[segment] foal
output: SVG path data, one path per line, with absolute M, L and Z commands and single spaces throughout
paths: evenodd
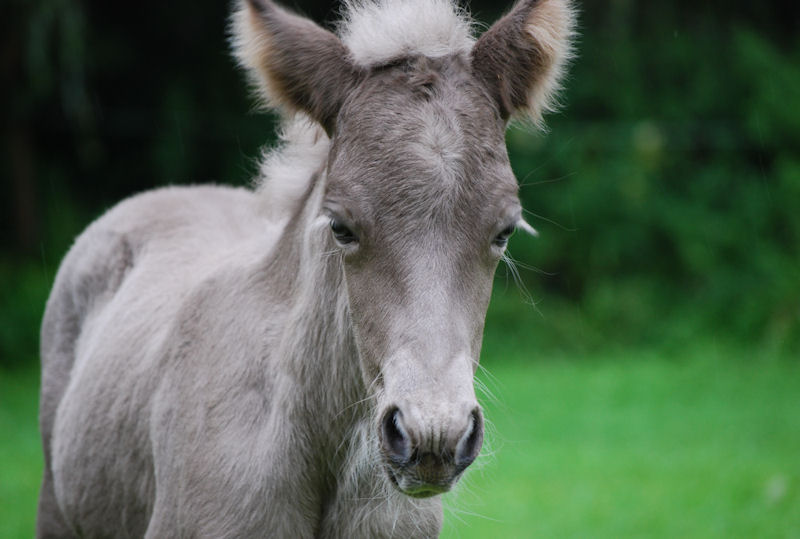
M 536 123 L 554 104 L 554 94 L 568 56 L 573 17 L 567 0 L 524 0 L 476 41 L 468 17 L 445 0 L 350 0 L 336 35 L 265 0 L 241 0 L 233 19 L 234 52 L 266 103 L 284 115 L 283 145 L 265 158 L 257 190 L 210 187 L 168 188 L 126 199 L 90 226 L 78 239 L 60 266 L 42 326 L 42 382 L 40 420 L 46 463 L 39 505 L 37 536 L 182 537 L 429 537 L 438 535 L 442 520 L 440 494 L 450 489 L 480 452 L 484 420 L 473 389 L 493 275 L 513 229 L 525 226 L 503 140 L 508 120 L 525 115 Z

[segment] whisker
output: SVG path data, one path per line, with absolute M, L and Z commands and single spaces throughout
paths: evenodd
M 535 186 L 561 182 L 568 178 L 577 174 L 577 172 L 568 173 L 553 179 L 536 181 L 537 182 L 524 182 L 535 170 L 530 173 L 526 175 L 524 179 L 519 183 L 520 187 L 535 187 Z
M 567 227 L 553 220 L 531 211 L 526 209 L 522 209 L 524 213 L 532 215 L 532 216 L 550 223 L 565 231 L 570 232 L 577 232 L 578 230 L 577 228 L 573 228 Z
M 509 260 L 513 262 L 515 266 L 520 267 L 526 270 L 550 277 L 556 276 L 559 274 L 555 273 L 548 272 L 538 267 L 523 263 L 514 258 L 507 252 L 506 255 Z
M 502 258 L 510 272 L 518 289 L 523 297 L 523 302 L 532 307 L 543 317 L 543 313 L 538 308 L 537 304 L 521 277 L 513 259 L 511 259 L 507 252 L 505 253 Z

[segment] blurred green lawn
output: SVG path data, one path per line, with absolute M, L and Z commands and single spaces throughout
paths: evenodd
M 532 339 L 508 338 L 496 332 L 487 338 L 481 382 L 495 397 L 482 399 L 490 425 L 483 456 L 453 494 L 448 495 L 444 537 L 800 537 L 800 364 L 790 358 L 762 357 L 720 345 L 698 345 L 678 352 L 628 351 L 541 355 Z M 41 466 L 36 417 L 38 374 L 30 370 L 0 371 L 0 538 L 32 537 Z
M 529 361 L 522 350 L 488 366 L 492 376 L 482 376 L 497 398 L 484 403 L 492 425 L 489 456 L 483 458 L 483 467 L 467 477 L 466 483 L 449 501 L 446 537 L 800 537 L 800 366 L 795 361 L 752 357 L 711 346 L 701 347 L 668 357 L 630 351 L 584 358 L 562 357 Z
M 0 369 L 0 539 L 33 538 L 37 498 L 41 478 L 42 462 L 37 420 L 38 402 L 38 371 L 16 371 L 10 372 Z

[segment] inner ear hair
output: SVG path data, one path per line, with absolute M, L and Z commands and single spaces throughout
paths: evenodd
M 337 36 L 308 19 L 291 13 L 269 0 L 241 0 L 233 22 L 233 39 L 234 53 L 240 64 L 246 69 L 267 105 L 281 109 L 288 113 L 303 112 L 321 124 L 329 135 L 334 131 L 336 118 L 345 98 L 360 76 L 359 70 L 349 58 L 349 52 Z
M 513 117 L 526 118 L 543 127 L 542 114 L 557 109 L 556 97 L 569 60 L 572 56 L 572 39 L 574 35 L 575 13 L 570 0 L 522 0 L 506 15 L 496 23 L 477 41 L 472 51 L 472 65 L 475 74 L 486 86 L 499 107 L 502 117 L 507 120 Z

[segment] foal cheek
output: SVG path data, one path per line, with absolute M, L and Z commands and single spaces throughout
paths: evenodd
M 387 329 L 389 314 L 386 308 L 380 308 L 378 300 L 370 302 L 363 294 L 350 294 L 350 310 L 354 336 L 365 384 L 369 387 L 382 386 L 381 366 L 383 357 L 385 357 L 389 341 Z
M 356 261 L 345 266 L 345 279 L 347 287 L 350 315 L 352 321 L 356 344 L 360 355 L 365 377 L 371 384 L 379 377 L 381 365 L 387 354 L 391 352 L 392 341 L 403 321 L 399 313 L 405 302 L 404 295 L 405 285 L 393 264 L 389 263 L 390 257 L 386 257 L 380 261 Z

